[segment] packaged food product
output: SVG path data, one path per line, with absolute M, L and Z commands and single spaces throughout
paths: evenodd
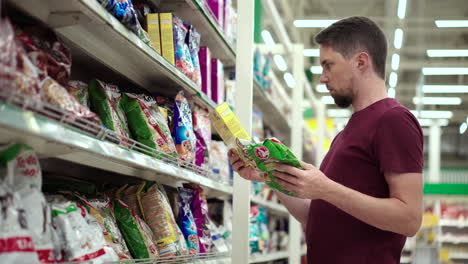
M 211 142 L 211 123 L 209 117 L 209 112 L 206 110 L 195 105 L 193 109 L 193 123 L 194 131 L 196 138 L 196 147 L 195 164 L 205 169 L 209 167 L 209 150 Z
M 215 108 L 210 115 L 213 126 L 230 150 L 237 147 L 236 138 L 246 139 L 244 140 L 252 140 L 243 127 L 240 122 L 232 111 L 227 103 L 224 103 Z
M 252 138 L 254 142 L 259 142 L 263 141 L 265 137 L 264 133 L 263 118 L 263 113 L 257 109 L 253 107 L 252 118 Z
M 134 213 L 132 209 L 126 205 L 123 201 L 116 199 L 113 203 L 116 220 L 121 232 L 132 255 L 136 259 L 151 258 L 155 258 L 159 256 L 156 246 L 153 241 L 154 241 L 153 237 L 149 231 L 149 229 L 144 221 Z
M 141 210 L 138 203 L 137 194 L 138 189 L 140 185 L 138 184 L 134 184 L 136 185 L 125 185 L 118 189 L 115 196 L 119 196 L 123 202 L 131 208 L 135 213 L 137 215 L 141 218 L 143 217 L 141 213 Z
M 180 158 L 185 161 L 191 163 L 195 162 L 195 156 L 196 138 L 193 131 L 192 114 L 189 103 L 185 97 L 183 91 L 182 91 L 177 94 L 175 99 L 174 112 L 174 136 L 176 148 Z
M 213 101 L 217 104 L 222 104 L 225 100 L 224 76 L 224 67 L 220 60 L 216 59 L 212 59 L 211 64 L 211 97 Z
M 79 198 L 80 202 L 88 211 L 88 213 L 95 217 L 98 223 L 100 224 L 101 230 L 108 245 L 112 247 L 112 248 L 118 256 L 120 260 L 131 259 L 131 256 L 124 239 L 117 225 L 114 215 L 112 206 L 109 198 L 105 195 L 100 198 L 88 199 L 80 195 L 74 194 Z
M 256 48 L 254 55 L 254 65 L 253 63 L 255 79 L 261 84 L 262 84 L 262 72 L 261 68 L 262 62 L 262 55 L 259 49 L 260 48 Z
M 236 140 L 237 144 L 238 152 L 240 156 L 248 166 L 253 166 L 264 172 L 265 183 L 269 185 L 271 188 L 292 196 L 296 196 L 295 195 L 287 191 L 276 181 L 272 171 L 276 170 L 275 165 L 277 163 L 281 163 L 296 167 L 300 169 L 303 169 L 300 163 L 291 151 L 283 144 L 278 139 L 273 138 L 263 140 L 263 143 L 256 144 L 245 140 L 239 139 Z
M 262 73 L 262 79 L 261 83 L 263 88 L 267 91 L 270 91 L 271 89 L 271 83 L 272 81 L 269 75 L 269 73 L 271 69 L 271 61 L 272 63 L 273 56 L 271 52 L 269 52 L 266 56 L 264 65 Z
M 228 181 L 230 177 L 229 166 L 228 149 L 226 145 L 222 141 L 218 141 L 212 140 L 210 146 L 210 158 L 209 162 L 212 173 L 213 171 L 213 176 L 215 180 L 224 182 Z
M 146 15 L 147 29 L 151 42 L 152 45 L 159 54 L 161 54 L 161 44 L 160 29 L 159 14 L 155 13 L 150 13 Z
M 184 187 L 192 189 L 194 192 L 193 200 L 191 204 L 191 210 L 196 224 L 199 241 L 200 253 L 206 253 L 210 252 L 212 245 L 211 233 L 208 227 L 209 214 L 208 207 L 205 194 L 203 190 L 200 186 L 193 184 L 184 184 Z
M 235 80 L 227 80 L 225 81 L 226 97 L 226 102 L 233 111 L 235 108 L 235 98 L 236 84 Z
M 211 54 L 209 48 L 205 46 L 201 46 L 198 54 L 200 67 L 201 75 L 201 90 L 209 97 L 207 98 L 211 98 Z
M 114 132 L 119 140 L 123 140 L 125 143 L 124 137 L 129 137 L 127 122 L 125 115 L 120 103 L 122 96 L 117 86 L 105 83 L 95 79 L 90 82 L 89 89 L 90 102 L 93 110 L 101 119 L 104 126 Z
M 37 104 L 40 100 L 39 73 L 37 69 L 27 56 L 22 46 L 18 44 L 15 38 L 15 34 L 12 26 L 9 20 L 5 19 L 0 19 L 0 44 L 0 97 L 5 98 L 14 95 L 21 95 L 23 100 L 35 103 Z
M 167 60 L 173 65 L 175 65 L 175 51 L 174 44 L 173 13 L 159 13 L 160 22 L 160 26 L 161 48 L 162 56 Z
M 157 149 L 160 153 L 155 153 L 156 157 L 176 157 L 176 149 L 166 120 L 160 111 L 155 99 L 153 97 L 141 94 L 124 93 L 121 103 L 126 115 L 131 133 L 134 139 L 152 149 Z
M 197 228 L 195 222 L 192 212 L 190 208 L 190 204 L 192 203 L 194 192 L 193 190 L 185 188 L 178 188 L 179 192 L 179 205 L 180 209 L 179 218 L 179 225 L 187 243 L 188 251 L 190 255 L 195 255 L 199 253 L 199 241 L 197 232 Z
M 260 239 L 261 234 L 259 220 L 258 215 L 259 217 L 259 208 L 256 204 L 255 206 L 251 206 L 250 211 L 250 215 L 249 236 L 249 240 L 250 254 L 259 253 L 261 253 L 263 249 L 263 244 L 261 238 Z
M 200 35 L 193 26 L 189 27 L 188 41 L 188 45 L 192 61 L 193 68 L 193 72 L 191 78 L 197 85 L 200 89 L 202 84 L 201 74 L 200 63 L 198 55 L 200 47 Z
M 51 224 L 51 215 L 44 196 L 41 191 L 42 181 L 42 174 L 38 159 L 35 153 L 30 147 L 20 144 L 10 144 L 0 148 L 0 176 L 4 184 L 8 184 L 14 192 L 18 193 L 22 203 L 25 216 L 32 239 L 35 245 L 35 249 L 41 263 L 53 263 L 55 260 L 52 241 Z
M 176 223 L 168 201 L 164 195 L 159 189 L 158 183 L 153 182 L 149 182 L 141 185 L 137 194 L 141 211 L 145 219 L 153 233 L 155 239 L 159 254 L 162 257 L 167 257 L 179 255 L 181 254 L 178 242 L 179 240 L 178 228 Z
M 222 28 L 224 28 L 224 0 L 207 0 L 206 3 L 212 12 L 218 23 L 221 27 Z
M 64 252 L 63 257 L 64 261 L 89 261 L 89 263 L 97 264 L 114 261 L 117 261 L 119 258 L 113 249 L 107 245 L 101 229 L 98 222 L 92 215 L 88 214 L 85 208 L 78 204 L 66 199 L 60 195 L 48 196 L 47 199 L 52 209 L 53 221 L 53 225 L 59 239 L 55 245 L 59 250 Z
M 270 240 L 270 236 L 268 228 L 268 222 L 267 213 L 264 207 L 258 207 L 259 211 L 258 218 L 260 239 L 263 245 L 263 252 L 266 252 L 270 246 L 269 244 Z
M 69 93 L 82 105 L 88 108 L 89 109 L 90 108 L 89 99 L 88 84 L 85 83 L 77 80 L 71 80 L 68 83 L 66 87 Z
M 188 25 L 184 23 L 181 19 L 174 15 L 172 16 L 173 26 L 174 45 L 175 59 L 175 66 L 183 72 L 187 76 L 191 78 L 193 74 L 193 64 L 189 48 L 185 41 L 188 33 Z

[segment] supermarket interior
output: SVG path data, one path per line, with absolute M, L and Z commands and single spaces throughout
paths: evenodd
M 51 0 L 0 0 L 0 264 L 58 263 L 97 264 L 105 263 L 308 264 L 457 264 L 468 262 L 468 0 Z

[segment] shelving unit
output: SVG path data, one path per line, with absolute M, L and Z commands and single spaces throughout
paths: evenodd
M 288 258 L 288 252 L 286 251 L 279 251 L 281 252 L 277 252 L 271 253 L 267 255 L 254 255 L 250 257 L 249 263 L 260 263 L 273 261 L 277 260 L 284 259 Z
M 270 210 L 271 213 L 276 214 L 283 215 L 287 215 L 289 214 L 286 208 L 282 205 L 276 202 L 268 201 L 262 198 L 255 196 L 253 196 L 250 201 L 258 205 L 262 206 L 267 209 Z

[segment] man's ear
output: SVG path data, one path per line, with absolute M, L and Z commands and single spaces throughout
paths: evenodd
M 364 72 L 370 67 L 371 63 L 370 57 L 368 53 L 366 52 L 359 52 L 355 57 L 355 64 L 360 72 Z

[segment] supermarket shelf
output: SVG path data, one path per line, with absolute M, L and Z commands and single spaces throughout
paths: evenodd
M 467 244 L 468 242 L 468 236 L 455 237 L 449 236 L 443 236 L 438 240 L 442 243 L 457 244 Z
M 170 162 L 157 159 L 133 150 L 128 149 L 83 133 L 72 127 L 65 125 L 66 118 L 62 118 L 64 124 L 38 114 L 8 104 L 0 103 L 0 143 L 19 142 L 29 145 L 42 157 L 52 157 L 70 161 L 76 163 L 146 180 L 155 180 L 163 184 L 173 185 L 179 182 L 192 182 L 208 188 L 208 192 L 214 196 L 220 196 L 233 193 L 233 187 L 208 178 L 190 169 L 177 166 Z
M 196 0 L 163 0 L 161 4 L 162 11 L 174 11 L 175 14 L 186 22 L 194 26 L 201 35 L 201 45 L 209 47 L 213 58 L 220 59 L 226 67 L 234 66 L 236 58 L 235 49 L 227 40 L 225 36 L 224 31 L 218 24 L 215 19 L 214 16 L 209 8 L 205 6 L 204 1 Z
M 150 259 L 143 259 L 123 260 L 108 262 L 104 262 L 107 264 L 163 264 L 167 263 L 176 264 L 181 263 L 179 264 L 186 263 L 203 263 L 206 261 L 223 261 L 223 263 L 230 262 L 229 257 L 230 259 L 230 253 L 202 253 L 195 255 L 187 255 L 166 257 L 162 257 Z M 70 262 L 66 262 L 62 264 L 89 264 L 91 263 L 88 259 L 87 261 Z
M 400 259 L 400 263 L 402 264 L 405 263 L 405 264 L 407 263 L 411 263 L 412 261 L 411 257 L 406 256 L 402 256 Z
M 291 127 L 289 121 L 283 113 L 279 109 L 270 99 L 257 80 L 254 80 L 254 85 L 253 102 L 256 107 L 263 113 L 264 123 L 269 124 L 274 131 L 278 134 L 278 138 L 283 141 L 289 138 Z M 287 142 L 282 142 L 287 145 Z
M 79 53 L 83 51 L 110 68 L 120 73 L 128 79 L 152 92 L 159 92 L 171 95 L 182 89 L 190 95 L 195 95 L 197 102 L 211 109 L 217 105 L 199 90 L 196 84 L 154 50 L 148 46 L 122 24 L 95 0 L 71 0 L 67 1 L 55 0 L 38 1 L 34 0 L 16 0 L 10 2 L 53 28 L 70 43 L 71 48 Z
M 251 198 L 251 202 L 264 207 L 267 209 L 269 209 L 271 213 L 283 215 L 289 215 L 288 211 L 287 210 L 284 206 L 278 203 L 270 201 L 267 201 L 266 199 L 256 196 L 255 196 Z
M 451 252 L 450 255 L 450 259 L 457 260 L 468 260 L 468 253 L 462 252 Z
M 273 261 L 288 258 L 288 254 L 289 255 L 287 251 L 279 251 L 281 252 L 268 253 L 270 254 L 262 255 L 254 255 L 250 257 L 250 259 L 249 263 L 259 263 Z
M 439 225 L 443 227 L 453 227 L 464 228 L 468 228 L 468 220 L 463 220 L 465 221 L 454 219 L 440 219 L 439 221 Z

